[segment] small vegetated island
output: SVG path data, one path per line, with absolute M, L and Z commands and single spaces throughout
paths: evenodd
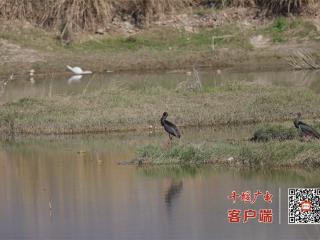
M 308 131 L 301 129 L 301 126 L 291 127 L 280 125 L 273 125 L 269 124 L 258 127 L 251 139 L 240 141 L 236 140 L 228 143 L 217 143 L 191 144 L 175 143 L 171 148 L 167 148 L 157 145 L 147 145 L 140 148 L 137 151 L 138 158 L 130 162 L 130 164 L 147 165 L 199 165 L 210 164 L 218 166 L 226 166 L 250 168 L 288 168 L 292 167 L 317 168 L 320 163 L 320 156 L 319 133 L 312 127 L 300 121 L 300 123 L 307 127 Z M 294 119 L 295 124 L 299 120 Z

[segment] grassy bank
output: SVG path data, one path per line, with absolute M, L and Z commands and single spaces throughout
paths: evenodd
M 115 29 L 103 35 L 95 35 L 91 32 L 79 33 L 75 34 L 73 43 L 67 45 L 61 42 L 55 31 L 47 31 L 29 24 L 22 24 L 18 22 L 4 22 L 0 29 L 0 53 L 4 58 L 0 65 L 0 72 L 21 74 L 23 70 L 27 71 L 32 67 L 39 73 L 47 71 L 54 72 L 65 72 L 65 65 L 78 65 L 96 72 L 104 72 L 110 70 L 139 70 L 172 69 L 186 69 L 193 66 L 204 67 L 223 68 L 227 67 L 261 69 L 289 68 L 287 58 L 295 54 L 296 50 L 300 48 L 307 49 L 317 62 L 319 47 L 319 40 L 317 27 L 314 21 L 305 17 L 290 18 L 282 17 L 275 19 L 259 20 L 255 20 L 252 12 L 243 12 L 235 25 L 233 16 L 239 14 L 237 10 L 228 11 L 211 9 L 205 11 L 200 9 L 196 14 L 188 14 L 183 18 L 164 20 L 163 26 L 155 24 L 146 29 L 135 28 L 129 33 L 125 27 L 119 32 Z M 21 72 L 16 72 L 15 67 L 9 63 L 27 62 L 26 66 L 21 66 Z M 171 21 L 177 21 L 176 26 L 172 26 Z M 203 19 L 209 19 L 210 23 L 203 22 Z M 216 24 L 215 18 L 221 19 Z M 31 49 L 36 52 L 26 51 Z
M 63 134 L 116 131 L 155 128 L 161 128 L 159 120 L 164 111 L 168 111 L 170 120 L 181 126 L 205 126 L 236 125 L 275 121 L 284 121 L 293 119 L 292 112 L 302 112 L 304 119 L 320 117 L 320 97 L 310 90 L 279 87 L 272 87 L 260 86 L 244 82 L 226 81 L 218 86 L 203 86 L 201 90 L 196 91 L 185 89 L 172 88 L 168 89 L 160 86 L 145 85 L 141 87 L 134 87 L 129 84 L 123 86 L 116 82 L 110 82 L 107 88 L 77 95 L 56 95 L 32 98 L 23 98 L 17 101 L 7 103 L 2 105 L 0 111 L 1 132 L 16 134 Z
M 137 152 L 139 161 L 135 161 L 134 163 L 139 162 L 143 164 L 159 165 L 176 164 L 182 165 L 187 164 L 213 164 L 219 166 L 224 166 L 263 168 L 303 167 L 307 168 L 320 167 L 320 146 L 318 141 L 310 142 L 309 143 L 294 140 L 284 142 L 272 141 L 265 143 L 236 142 L 232 143 L 224 143 L 212 144 L 208 143 L 201 145 L 181 145 L 177 144 L 169 149 L 163 149 L 162 147 L 154 145 L 148 145 L 140 148 Z

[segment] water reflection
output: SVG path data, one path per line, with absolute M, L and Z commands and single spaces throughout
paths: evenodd
M 14 142 L 2 142 L 0 150 L 0 239 L 125 239 L 236 239 L 318 239 L 319 229 L 312 226 L 288 226 L 286 216 L 286 187 L 315 186 L 318 173 L 305 170 L 261 171 L 249 171 L 238 169 L 229 169 L 204 166 L 174 166 L 162 168 L 125 166 L 116 164 L 121 160 L 134 159 L 136 146 L 149 142 L 162 142 L 162 135 L 135 134 L 129 135 L 109 135 L 58 137 L 18 139 Z M 271 206 L 275 213 L 274 223 L 269 225 L 258 224 L 227 224 L 226 211 L 234 206 L 225 198 L 233 190 L 241 191 L 257 189 L 268 190 L 275 196 Z M 282 201 L 282 224 L 278 225 L 278 191 L 279 187 L 283 190 Z M 186 137 L 190 136 L 197 142 L 197 136 L 203 136 L 197 131 L 186 130 Z M 264 207 L 263 202 L 256 207 Z
M 171 178 L 175 180 L 181 180 L 181 178 L 186 177 L 193 177 L 199 174 L 205 174 L 205 171 L 210 170 L 208 171 L 212 171 L 211 166 L 208 166 L 190 165 L 186 165 L 178 166 L 180 165 L 165 166 L 167 165 L 161 166 L 145 166 L 138 168 L 138 173 L 144 176 L 153 177 L 167 177 Z
M 173 182 L 178 181 L 186 177 L 195 177 L 198 175 L 207 176 L 205 175 L 216 173 L 216 174 L 225 173 L 229 173 L 236 174 L 242 178 L 249 181 L 254 180 L 268 181 L 276 183 L 280 182 L 293 184 L 297 187 L 306 187 L 315 188 L 320 186 L 320 181 L 318 177 L 320 173 L 320 169 L 306 169 L 302 168 L 282 169 L 259 169 L 251 170 L 240 168 L 218 167 L 210 165 L 185 165 L 181 166 L 177 165 L 169 166 L 163 166 L 159 165 L 161 166 L 143 167 L 138 168 L 138 173 L 144 176 L 151 177 L 163 177 L 173 179 Z
M 81 75 L 73 75 L 75 76 L 71 76 L 68 80 L 68 84 L 79 83 L 80 83 L 83 76 Z
M 165 195 L 165 201 L 167 205 L 168 209 L 170 209 L 172 205 L 174 200 L 178 197 L 183 187 L 183 182 L 181 180 L 177 182 L 176 182 L 173 180 L 171 180 L 170 183 L 170 185 Z

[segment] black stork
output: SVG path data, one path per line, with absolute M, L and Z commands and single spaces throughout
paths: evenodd
M 168 117 L 168 113 L 166 112 L 164 112 L 162 116 L 160 122 L 161 120 L 161 124 L 164 128 L 165 130 L 169 135 L 169 139 L 171 144 L 172 136 L 174 136 L 180 139 L 181 135 L 178 129 L 175 124 L 174 124 L 167 120 L 165 119 Z
M 320 133 L 317 131 L 312 127 L 305 123 L 301 121 L 300 122 L 301 114 L 302 113 L 297 113 L 297 117 L 295 118 L 293 122 L 295 127 L 301 131 L 304 137 L 308 137 L 320 139 Z

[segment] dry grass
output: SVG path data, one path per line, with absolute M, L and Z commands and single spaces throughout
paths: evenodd
M 301 13 L 304 10 L 312 4 L 314 3 L 314 0 L 256 0 L 257 5 L 261 7 L 263 11 L 264 11 L 268 14 L 280 15 L 295 14 Z
M 142 21 L 151 20 L 151 16 L 156 17 L 190 5 L 195 1 L 189 0 L 76 0 L 70 1 L 66 0 L 54 1 L 43 1 L 39 0 L 31 1 L 25 0 L 21 1 L 15 0 L 4 0 L 0 2 L 0 16 L 7 19 L 18 19 L 33 22 L 42 27 L 58 27 L 63 31 L 66 26 L 76 30 L 79 29 L 94 29 L 98 26 L 111 21 L 113 17 L 127 14 L 131 16 L 138 22 Z
M 147 25 L 152 21 L 159 18 L 160 16 L 193 6 L 203 5 L 213 7 L 251 7 L 258 6 L 267 13 L 278 14 L 299 13 L 315 1 L 313 0 L 219 0 L 215 1 L 207 0 L 71 0 L 73 1 L 63 0 L 56 1 L 48 0 L 35 0 L 31 1 L 27 0 L 2 0 L 0 3 L 0 18 L 12 20 L 17 19 L 30 22 L 42 27 L 52 29 L 52 28 L 59 29 L 61 33 L 68 35 L 68 32 L 81 29 L 88 30 L 88 29 L 95 30 L 99 27 L 111 22 L 116 17 L 128 16 L 138 25 Z
M 100 0 L 79 0 L 69 1 L 65 0 L 55 1 L 30 1 L 26 0 L 22 1 L 12 0 L 7 0 L 0 2 L 0 15 L 7 19 L 15 19 L 26 20 L 33 22 L 42 27 L 56 27 L 63 28 L 67 24 L 72 24 L 72 27 L 85 29 L 86 28 L 91 27 L 111 17 L 111 6 L 108 1 Z
M 214 6 L 223 8 L 226 7 L 251 7 L 255 6 L 255 0 L 217 0 L 215 1 L 209 0 L 205 1 L 202 1 L 202 4 L 206 4 L 210 6 Z
M 305 51 L 299 50 L 297 50 L 294 55 L 291 56 L 287 58 L 289 65 L 293 67 L 293 68 L 297 70 L 308 69 L 315 70 L 320 69 L 320 66 L 315 59 L 311 54 Z
M 68 96 L 53 95 L 50 99 L 45 98 L 24 98 L 16 102 L 4 104 L 0 110 L 1 131 L 9 134 L 11 130 L 15 134 L 64 134 L 94 132 L 100 132 L 141 129 L 147 129 L 151 125 L 160 128 L 159 119 L 163 111 L 168 111 L 171 120 L 181 126 L 205 126 L 230 125 L 249 123 L 288 120 L 292 118 L 291 112 L 303 112 L 304 118 L 320 117 L 320 97 L 308 90 L 300 89 L 296 90 L 276 87 L 262 87 L 235 82 L 228 82 L 218 87 L 212 87 L 204 86 L 203 90 L 197 92 L 189 91 L 176 92 L 172 89 L 167 89 L 160 86 L 146 86 L 142 88 L 132 88 L 120 85 L 116 82 L 111 82 L 105 89 L 84 95 Z

